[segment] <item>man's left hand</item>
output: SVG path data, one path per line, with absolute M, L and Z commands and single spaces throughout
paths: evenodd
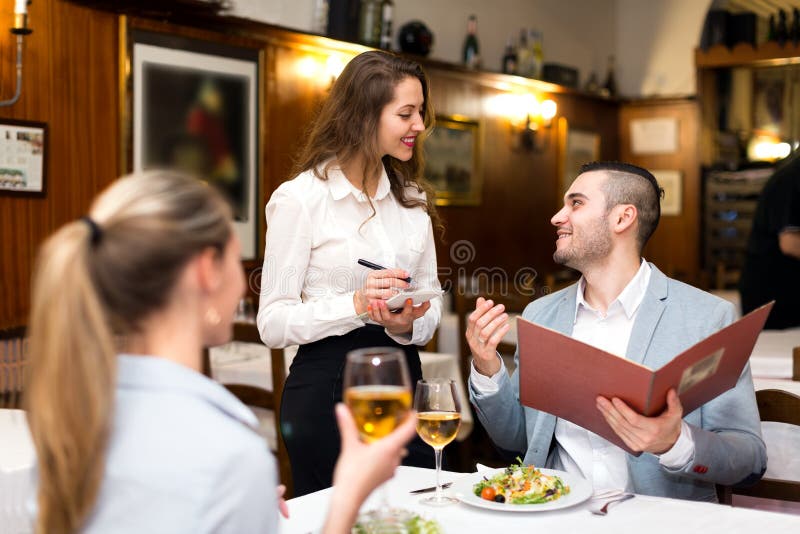
M 601 396 L 597 397 L 597 408 L 603 415 L 608 424 L 631 450 L 659 454 L 665 453 L 673 447 L 680 435 L 683 409 L 677 394 L 673 388 L 667 393 L 667 408 L 657 417 L 647 417 L 637 413 L 621 400 L 615 397 L 610 400 Z

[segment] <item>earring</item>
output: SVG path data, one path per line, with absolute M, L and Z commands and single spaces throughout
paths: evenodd
M 216 308 L 212 306 L 207 309 L 205 313 L 205 320 L 209 325 L 214 326 L 221 324 L 221 317 L 219 313 Z

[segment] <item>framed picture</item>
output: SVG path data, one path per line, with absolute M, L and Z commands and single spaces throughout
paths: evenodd
M 171 168 L 193 173 L 220 189 L 230 201 L 233 210 L 235 230 L 242 245 L 242 260 L 254 260 L 257 256 L 258 228 L 259 141 L 259 49 L 234 46 L 221 41 L 209 41 L 135 29 L 130 30 L 129 47 L 132 82 L 131 86 L 132 170 L 138 171 L 154 168 Z
M 669 216 L 679 216 L 682 212 L 682 172 L 675 170 L 653 170 L 652 172 L 661 188 L 664 190 L 664 196 L 661 202 L 661 214 Z
M 582 165 L 593 161 L 597 161 L 600 157 L 600 135 L 593 131 L 569 127 L 566 119 L 561 117 L 558 124 L 559 130 L 559 195 L 557 200 L 558 206 L 572 183 L 579 173 Z
M 47 127 L 45 123 L 4 119 L 0 119 L 0 194 L 11 194 L 45 196 L 45 161 L 47 136 Z
M 436 124 L 431 135 L 425 140 L 426 168 L 426 175 L 436 190 L 436 204 L 445 206 L 450 205 L 475 206 L 480 204 L 482 189 L 482 169 L 480 159 L 480 129 L 477 121 L 458 116 L 436 117 Z

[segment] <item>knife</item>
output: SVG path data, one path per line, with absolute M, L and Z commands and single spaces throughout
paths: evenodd
M 412 494 L 419 494 L 424 493 L 431 492 L 436 490 L 436 486 L 432 486 L 434 487 L 428 487 L 410 491 L 409 493 Z M 452 484 L 452 482 L 449 482 L 441 485 L 442 489 L 444 489 L 449 488 Z

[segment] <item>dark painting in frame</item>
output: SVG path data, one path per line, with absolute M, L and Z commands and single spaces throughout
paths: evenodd
M 129 46 L 131 77 L 131 149 L 133 172 L 155 168 L 171 168 L 190 172 L 206 180 L 223 192 L 230 202 L 234 216 L 234 227 L 242 247 L 242 260 L 256 260 L 259 223 L 258 208 L 259 160 L 259 50 L 229 44 L 219 41 L 210 41 L 134 28 L 129 31 Z
M 481 203 L 482 187 L 482 171 L 480 155 L 480 126 L 478 121 L 458 115 L 454 116 L 437 116 L 434 129 L 425 141 L 426 176 L 436 190 L 436 205 L 446 205 L 476 206 Z

